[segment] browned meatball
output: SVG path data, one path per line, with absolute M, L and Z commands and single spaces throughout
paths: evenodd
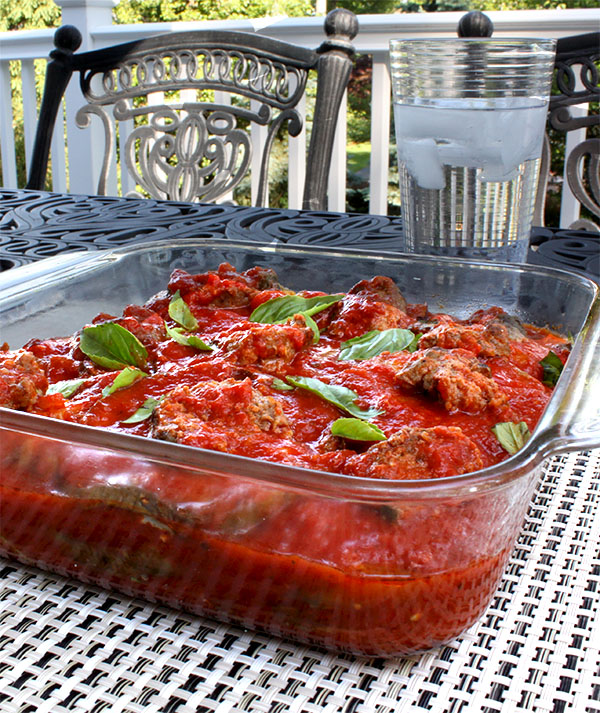
M 314 335 L 312 329 L 306 325 L 305 318 L 298 314 L 286 324 L 277 324 L 246 323 L 229 329 L 216 336 L 215 340 L 221 351 L 225 352 L 228 359 L 234 361 L 240 365 L 260 365 L 263 370 L 276 370 L 283 364 L 290 363 L 299 351 L 312 344 Z
M 258 293 L 267 289 L 282 289 L 273 270 L 267 268 L 255 267 L 239 274 L 229 263 L 222 263 L 217 270 L 195 275 L 191 275 L 184 271 L 177 269 L 172 273 L 169 283 L 169 291 L 172 295 L 179 290 L 182 297 L 190 306 L 232 307 L 247 306 Z
M 145 347 L 150 348 L 167 339 L 164 319 L 152 310 L 142 307 L 130 305 L 126 307 L 123 313 L 123 317 L 111 320 L 119 324 L 132 333 Z
M 46 392 L 48 385 L 47 377 L 36 357 L 28 351 L 22 350 L 11 351 L 5 350 L 0 350 L 0 406 L 18 410 L 27 410 L 34 406 L 40 396 Z
M 291 437 L 291 429 L 279 402 L 253 387 L 249 379 L 241 381 L 227 379 L 223 381 L 206 380 L 192 387 L 180 386 L 170 392 L 157 407 L 153 415 L 153 436 L 161 439 L 220 451 L 239 452 L 241 443 L 245 446 L 253 440 L 261 440 L 265 433 L 273 433 L 285 438 Z
M 256 266 L 238 274 L 246 281 L 249 286 L 254 288 L 259 291 L 284 289 L 280 283 L 277 275 L 273 269 L 259 266 Z
M 382 330 L 400 327 L 403 328 L 412 322 L 405 313 L 385 302 L 370 301 L 362 295 L 348 295 L 341 301 L 338 313 L 331 321 L 326 329 L 328 335 L 342 340 L 346 340 L 360 336 L 372 330 Z
M 389 439 L 370 446 L 366 452 L 349 457 L 346 462 L 346 471 L 351 474 L 375 478 L 410 480 L 452 476 L 475 471 L 484 466 L 477 445 L 458 428 L 454 427 L 437 426 L 429 428 L 406 427 L 393 434 Z
M 350 339 L 361 335 L 369 331 L 396 328 L 406 328 L 415 320 L 406 313 L 406 301 L 395 284 L 390 278 L 379 276 L 369 280 L 362 280 L 352 287 L 342 301 L 335 304 L 331 311 L 326 329 L 328 335 L 344 340 Z
M 507 328 L 499 322 L 491 322 L 485 325 L 441 324 L 422 336 L 419 342 L 419 349 L 425 349 L 436 346 L 445 349 L 461 348 L 483 357 L 505 356 L 510 353 L 510 345 L 511 339 Z
M 362 280 L 355 284 L 348 292 L 348 294 L 359 294 L 371 297 L 374 301 L 383 302 L 393 306 L 405 313 L 407 306 L 407 302 L 392 279 L 384 276 L 377 276 L 369 280 Z
M 505 395 L 501 393 L 493 380 L 488 366 L 479 362 L 475 356 L 466 350 L 461 349 L 447 350 L 434 347 L 426 350 L 416 352 L 396 373 L 396 381 L 403 388 L 413 390 L 417 389 L 432 394 L 437 394 L 449 412 L 461 411 L 468 413 L 477 413 L 488 407 L 500 407 L 507 402 Z
M 513 315 L 509 314 L 499 307 L 493 307 L 485 309 L 479 310 L 472 314 L 468 321 L 471 324 L 489 325 L 492 324 L 502 327 L 508 334 L 508 338 L 512 341 L 521 341 L 527 337 L 527 329 L 519 319 Z

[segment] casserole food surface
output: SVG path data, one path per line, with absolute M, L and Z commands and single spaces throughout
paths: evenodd
M 516 465 L 505 480 L 493 476 L 462 486 L 460 476 L 504 461 L 508 456 L 497 426 L 523 425 L 532 432 L 553 391 L 541 363 L 552 353 L 561 365 L 569 352 L 569 341 L 543 329 L 531 328 L 486 304 L 459 322 L 421 302 L 408 302 L 390 276 L 365 277 L 343 292 L 291 289 L 268 268 L 226 265 L 194 275 L 175 266 L 168 291 L 119 313 L 101 314 L 73 337 L 35 339 L 14 354 L 4 353 L 5 369 L 16 374 L 8 406 L 31 411 L 12 415 L 31 424 L 28 432 L 13 427 L 5 432 L 1 546 L 5 553 L 131 593 L 326 646 L 368 654 L 395 654 L 435 646 L 460 632 L 479 616 L 492 594 L 522 518 L 537 469 Z M 418 480 L 426 487 L 410 496 L 394 489 L 396 479 Z M 107 354 L 107 330 L 129 348 Z M 41 415 L 85 424 L 61 423 L 62 436 Z M 296 478 L 306 467 L 317 471 L 301 485 Z M 147 434 L 166 443 L 142 446 Z M 123 447 L 133 440 L 137 454 Z

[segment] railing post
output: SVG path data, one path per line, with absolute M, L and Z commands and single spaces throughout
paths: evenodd
M 386 215 L 388 211 L 388 186 L 390 153 L 389 148 L 390 142 L 391 86 L 390 73 L 387 58 L 387 53 L 374 52 L 372 65 L 371 118 L 371 152 L 370 169 L 369 212 L 373 214 L 379 214 Z
M 11 81 L 8 61 L 0 64 L 0 106 L 4 106 L 0 123 L 0 156 L 2 160 L 2 174 L 3 186 L 10 187 L 17 187 L 17 171 L 15 159 L 15 143 L 13 129 L 13 108 L 11 98 Z
M 97 181 L 102 163 L 104 138 L 101 127 L 92 124 L 85 132 L 78 128 L 75 122 L 75 115 L 84 102 L 77 84 L 78 76 L 76 76 L 68 87 L 65 94 L 67 147 L 68 151 L 69 190 L 73 192 L 93 194 L 97 192 Z M 62 10 L 62 24 L 74 25 L 81 32 L 82 38 L 81 52 L 95 49 L 91 32 L 101 26 L 108 26 L 112 24 L 112 10 L 120 0 L 53 0 Z
M 92 37 L 92 29 L 112 24 L 112 10 L 121 0 L 53 0 L 62 10 L 62 25 L 74 25 L 81 32 L 82 38 L 81 52 L 94 49 Z

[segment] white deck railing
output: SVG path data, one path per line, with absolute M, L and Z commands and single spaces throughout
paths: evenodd
M 454 36 L 462 12 L 455 13 L 364 15 L 359 17 L 360 30 L 355 42 L 358 53 L 373 55 L 370 178 L 370 213 L 381 214 L 387 213 L 390 121 L 390 82 L 388 66 L 388 42 L 392 37 L 417 37 Z M 216 28 L 255 32 L 314 48 L 323 40 L 323 18 L 264 18 L 252 20 L 156 23 L 131 25 L 113 25 L 110 12 L 118 0 L 54 0 L 62 9 L 62 23 L 76 25 L 83 33 L 82 50 L 96 49 L 118 43 L 171 31 Z M 2 184 L 6 187 L 17 187 L 13 117 L 17 109 L 15 96 L 11 90 L 9 62 L 17 62 L 21 81 L 25 152 L 27 164 L 31 155 L 39 102 L 39 87 L 36 92 L 34 62 L 46 58 L 53 45 L 54 30 L 0 32 L 0 147 L 2 162 Z M 66 94 L 65 125 L 57 123 L 52 146 L 53 190 L 92 193 L 96 191 L 92 168 L 97 162 L 94 154 L 100 148 L 94 146 L 88 132 L 75 128 L 74 115 L 82 101 L 76 92 Z M 518 36 L 559 37 L 589 32 L 600 26 L 600 10 L 594 9 L 488 12 L 495 26 L 494 37 Z M 346 118 L 344 105 L 337 132 L 329 189 L 329 209 L 345 211 L 346 167 Z M 292 179 L 302 174 L 305 137 L 299 136 L 291 152 L 289 206 L 295 208 L 301 205 L 301 181 Z M 575 204 L 561 220 L 561 224 L 567 224 L 577 217 Z

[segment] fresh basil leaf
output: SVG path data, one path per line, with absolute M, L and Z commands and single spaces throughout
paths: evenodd
M 80 338 L 80 350 L 97 364 L 108 369 L 120 369 L 126 366 L 144 367 L 147 359 L 147 350 L 133 334 L 119 324 L 112 322 L 108 322 L 98 325 L 84 328 Z
M 122 422 L 125 424 L 132 424 L 142 422 L 150 417 L 162 399 L 162 395 L 159 399 L 148 398 L 141 407 L 136 410 L 133 414 Z
M 199 350 L 210 351 L 214 350 L 214 347 L 209 344 L 205 342 L 197 336 L 191 333 L 188 338 L 188 342 L 189 346 L 193 347 Z
M 531 435 L 528 427 L 526 423 L 523 421 L 519 423 L 509 422 L 504 422 L 496 424 L 492 429 L 500 444 L 509 454 L 513 455 L 519 451 L 525 444 Z
M 147 377 L 148 374 L 134 367 L 126 367 L 118 373 L 111 384 L 106 386 L 102 391 L 102 396 L 105 397 L 110 395 L 120 389 L 126 388 L 142 378 Z
M 549 351 L 546 357 L 543 358 L 540 362 L 543 368 L 543 372 L 542 383 L 552 387 L 555 386 L 562 372 L 564 366 L 560 358 L 554 353 L 554 352 Z
M 359 441 L 379 441 L 386 440 L 386 436 L 380 428 L 373 424 L 368 423 L 363 420 L 355 418 L 340 418 L 333 422 L 331 426 L 331 431 L 332 435 Z
M 295 386 L 309 391 L 317 395 L 358 419 L 369 420 L 384 412 L 373 408 L 365 410 L 362 409 L 354 403 L 359 397 L 355 392 L 343 386 L 332 384 L 327 384 L 315 378 L 298 376 L 286 377 L 287 382 Z
M 65 399 L 68 399 L 76 393 L 84 382 L 84 379 L 74 379 L 70 380 L 65 380 L 50 384 L 45 395 L 62 394 Z
M 394 328 L 383 330 L 373 330 L 344 342 L 340 346 L 339 359 L 344 360 L 366 360 L 378 355 L 385 351 L 390 352 L 396 352 L 404 350 L 415 351 L 417 346 L 418 338 L 414 333 L 407 329 Z
M 205 342 L 194 334 L 185 334 L 183 328 L 179 327 L 170 327 L 165 323 L 166 332 L 173 340 L 182 345 L 193 347 L 200 350 L 210 351 L 214 348 Z
M 271 324 L 281 323 L 292 317 L 296 314 L 302 314 L 309 317 L 329 307 L 330 305 L 343 299 L 344 294 L 335 294 L 333 295 L 324 295 L 307 298 L 297 295 L 290 295 L 274 298 L 265 302 L 257 307 L 250 316 L 250 321 L 255 322 Z
M 179 289 L 173 296 L 169 303 L 168 312 L 170 317 L 182 327 L 188 331 L 191 331 L 198 328 L 198 323 L 187 304 L 180 295 Z
M 280 379 L 278 377 L 274 377 L 271 383 L 271 387 L 277 390 L 282 391 L 286 391 L 293 390 L 294 387 Z
M 301 313 L 304 318 L 307 326 L 311 328 L 313 332 L 313 343 L 315 344 L 319 342 L 320 336 L 320 331 L 316 323 L 311 316 L 306 313 Z

